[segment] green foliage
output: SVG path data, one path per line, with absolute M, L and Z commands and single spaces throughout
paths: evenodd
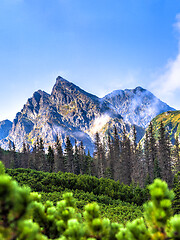
M 5 170 L 4 166 L 0 160 L 0 175 L 1 175 L 5 174 Z
M 150 188 L 151 201 L 145 204 L 145 211 L 144 215 L 146 222 L 147 226 L 148 226 L 151 233 L 155 236 L 163 235 L 166 236 L 165 229 L 168 221 L 172 214 L 172 208 L 171 210 L 172 201 L 174 197 L 174 195 L 173 191 L 168 189 L 167 183 L 164 182 L 159 179 L 156 179 L 152 185 L 150 185 L 149 190 Z
M 33 200 L 30 194 L 30 189 L 26 187 L 19 187 L 16 181 L 14 181 L 7 175 L 3 174 L 3 171 L 1 171 L 0 180 L 0 239 L 17 239 L 21 240 L 26 239 L 44 239 L 39 237 L 39 233 L 40 229 L 38 224 L 32 222 L 32 220 L 28 218 L 30 217 L 33 205 L 32 200 Z
M 76 191 L 73 191 L 73 195 L 76 200 L 76 205 L 79 213 L 83 214 L 83 210 L 85 206 L 89 203 L 96 202 L 98 203 L 99 207 L 100 214 L 102 217 L 109 218 L 111 221 L 116 222 L 126 223 L 127 221 L 131 221 L 137 218 L 137 217 L 141 217 L 143 216 L 142 211 L 143 207 L 139 206 L 118 200 L 114 200 L 109 197 L 102 195 L 97 196 L 92 193 L 86 193 L 82 191 L 78 190 L 74 190 Z M 57 192 L 49 193 L 41 192 L 41 202 L 44 203 L 48 200 L 52 201 L 55 205 L 59 201 L 63 199 L 63 194 L 64 192 L 69 190 L 68 189 L 62 192 Z
M 174 179 L 173 190 L 175 194 L 175 197 L 173 203 L 173 209 L 175 214 L 179 213 L 180 211 L 180 172 L 179 172 L 175 175 Z
M 11 240 L 15 239 L 20 240 L 46 240 L 50 239 L 65 240 L 135 240 L 166 240 L 170 239 L 175 240 L 180 239 L 180 215 L 173 216 L 171 207 L 174 196 L 173 191 L 168 189 L 168 185 L 160 179 L 156 179 L 149 187 L 151 200 L 144 205 L 144 218 L 139 218 L 125 224 L 113 223 L 107 218 L 102 218 L 99 205 L 96 203 L 91 203 L 85 206 L 83 214 L 78 213 L 75 200 L 72 193 L 67 193 L 63 194 L 63 199 L 55 204 L 51 201 L 47 200 L 44 204 L 40 202 L 42 197 L 37 193 L 30 193 L 29 189 L 25 187 L 21 187 L 7 175 L 3 173 L 0 177 L 0 239 L 4 239 Z
M 32 190 L 36 192 L 60 192 L 66 190 L 64 189 L 69 189 L 69 191 L 77 190 L 81 190 L 85 192 L 93 193 L 95 195 L 105 195 L 113 199 L 117 200 L 117 199 L 131 203 L 134 203 L 138 205 L 142 205 L 146 201 L 148 197 L 148 193 L 147 189 L 143 189 L 137 186 L 132 185 L 128 186 L 115 181 L 111 179 L 107 179 L 103 178 L 99 179 L 95 177 L 86 175 L 77 175 L 70 173 L 61 173 L 63 172 L 53 173 L 43 172 L 27 169 L 6 169 L 7 173 L 10 175 L 22 185 L 26 184 L 31 187 Z
M 168 127 L 168 131 L 171 139 L 172 141 L 175 137 L 176 136 L 174 135 L 179 136 L 180 132 L 180 111 L 167 111 L 169 112 L 165 112 L 161 114 L 160 114 L 153 119 L 153 125 L 158 131 L 160 128 L 161 122 L 163 122 L 163 123 L 166 128 Z M 157 135 L 156 136 L 157 138 Z

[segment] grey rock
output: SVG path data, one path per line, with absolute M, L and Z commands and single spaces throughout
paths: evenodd
M 146 128 L 152 119 L 159 114 L 167 111 L 171 111 L 176 110 L 160 100 L 156 97 L 150 92 L 140 87 L 138 87 L 134 89 L 117 90 L 105 96 L 103 99 L 111 104 L 111 107 L 121 115 L 125 121 L 131 124 L 134 124 L 141 127 Z
M 113 134 L 114 125 L 116 125 L 120 138 L 122 137 L 123 128 L 125 128 L 129 136 L 133 136 L 131 132 L 132 124 L 136 124 L 137 136 L 138 141 L 144 136 L 144 129 L 147 125 L 157 113 L 173 109 L 166 104 L 162 102 L 151 93 L 146 90 L 139 87 L 132 90 L 118 90 L 111 93 L 102 98 L 100 98 L 85 91 L 61 77 L 58 77 L 50 95 L 49 94 L 40 90 L 36 91 L 31 98 L 28 99 L 21 112 L 17 113 L 16 117 L 11 125 L 9 124 L 9 130 L 4 134 L 0 140 L 0 144 L 4 149 L 8 149 L 8 140 L 14 141 L 17 151 L 22 149 L 23 142 L 29 143 L 32 147 L 36 139 L 41 137 L 44 141 L 45 149 L 47 149 L 49 145 L 53 145 L 55 142 L 58 135 L 64 148 L 66 136 L 69 136 L 74 145 L 75 140 L 79 143 L 83 141 L 86 151 L 89 149 L 92 155 L 94 145 L 93 143 L 95 134 L 97 131 L 106 137 L 108 131 Z
M 12 127 L 12 122 L 8 120 L 2 120 L 4 121 L 0 121 L 0 140 L 7 137 L 8 136 L 10 131 Z

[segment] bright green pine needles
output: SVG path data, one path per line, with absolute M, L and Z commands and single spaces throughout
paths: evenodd
M 0 239 L 13 240 L 44 240 L 48 239 L 67 240 L 149 240 L 147 239 L 157 240 L 180 239 L 180 215 L 172 216 L 171 203 L 174 196 L 173 192 L 169 190 L 167 184 L 157 178 L 149 187 L 151 197 L 151 201 L 147 202 L 144 206 L 144 218 L 140 218 L 126 224 L 113 223 L 107 218 L 101 218 L 98 204 L 94 202 L 85 206 L 83 217 L 77 210 L 76 203 L 72 193 L 65 193 L 63 196 L 63 200 L 59 201 L 56 206 L 50 201 L 46 201 L 43 205 L 40 201 L 42 197 L 36 193 L 30 193 L 30 189 L 23 187 L 21 187 L 7 175 L 5 174 L 3 165 L 0 162 Z

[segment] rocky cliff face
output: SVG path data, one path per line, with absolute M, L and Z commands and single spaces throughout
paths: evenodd
M 12 127 L 12 122 L 8 120 L 3 120 L 5 121 L 1 121 L 0 124 L 0 140 L 7 137 L 8 136 L 10 131 Z
M 66 136 L 69 136 L 73 144 L 77 139 L 77 142 L 83 141 L 86 148 L 93 152 L 93 139 L 96 132 L 100 132 L 102 135 L 107 133 L 108 131 L 112 132 L 115 124 L 117 128 L 120 136 L 121 137 L 124 127 L 131 137 L 131 124 L 135 124 L 139 140 L 141 139 L 144 133 L 144 128 L 156 113 L 171 110 L 169 106 L 159 100 L 149 92 L 141 88 L 137 88 L 133 90 L 116 91 L 108 95 L 101 99 L 96 96 L 86 92 L 72 83 L 69 82 L 61 77 L 58 77 L 50 95 L 49 94 L 40 90 L 34 93 L 32 97 L 28 99 L 21 112 L 17 113 L 12 125 L 11 130 L 8 135 L 4 136 L 0 143 L 3 148 L 7 149 L 9 140 L 14 142 L 17 150 L 21 150 L 23 142 L 28 142 L 31 146 L 38 137 L 42 137 L 44 141 L 46 148 L 54 143 L 58 134 L 64 147 Z
M 62 117 L 62 121 L 74 127 L 79 129 L 84 130 L 88 129 L 89 127 L 90 122 L 99 115 L 101 114 L 101 110 L 98 97 L 97 97 L 86 92 L 81 89 L 73 84 L 67 81 L 60 77 L 59 76 L 56 80 L 56 84 L 54 86 L 52 90 L 51 97 L 51 102 L 54 108 Z
M 131 90 L 127 89 L 123 91 L 124 90 L 117 90 L 105 96 L 103 99 L 110 103 L 113 109 L 122 116 L 125 121 L 132 124 L 135 124 L 144 128 L 146 128 L 152 119 L 159 114 L 168 111 L 176 110 L 172 108 L 165 103 L 160 100 L 156 97 L 150 92 L 140 87 L 136 88 Z

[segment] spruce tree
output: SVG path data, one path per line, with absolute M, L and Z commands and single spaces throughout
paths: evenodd
M 120 165 L 120 143 L 118 134 L 116 126 L 114 126 L 113 141 L 113 169 L 112 173 L 113 171 L 113 176 L 114 180 L 119 180 L 120 170 L 121 172 Z
M 48 164 L 46 159 L 44 145 L 42 137 L 41 139 L 37 138 L 37 139 L 34 151 L 35 159 L 34 163 L 36 170 L 43 171 L 48 171 Z
M 159 163 L 157 159 L 155 159 L 154 164 L 154 179 L 159 178 L 161 178 L 161 173 L 162 175 L 161 171 L 161 167 L 160 169 Z
M 126 136 L 126 132 L 124 127 L 123 136 L 123 140 L 121 144 L 122 146 L 121 157 L 120 174 L 120 182 L 124 183 L 125 184 L 130 185 L 131 181 L 132 168 L 131 153 L 131 146 L 129 138 Z
M 105 166 L 107 165 L 106 162 L 105 151 L 105 147 L 104 142 L 102 143 L 100 143 L 100 150 L 99 148 L 100 152 L 100 156 L 99 171 L 99 178 L 104 177 Z
M 88 152 L 86 156 L 85 155 L 86 161 L 87 170 L 86 168 L 86 174 L 91 175 L 93 174 L 93 159 L 90 154 L 90 153 L 89 149 Z
M 144 163 L 144 166 L 146 175 L 145 180 L 145 185 L 147 185 L 151 183 L 152 181 L 152 179 L 150 179 L 150 162 L 149 147 L 149 138 L 148 131 L 146 131 L 145 134 L 144 146 L 144 150 L 143 153 L 144 157 L 143 157 L 145 165 Z
M 139 184 L 140 187 L 144 187 L 145 182 L 147 178 L 147 167 L 146 163 L 144 159 L 142 143 L 139 143 L 136 150 L 136 162 L 137 164 L 134 170 L 136 171 L 135 177 L 135 181 L 134 182 L 138 184 Z M 132 180 L 134 180 L 133 178 Z
M 166 181 L 170 187 L 171 185 L 172 187 L 173 175 L 172 177 L 171 160 L 171 149 L 169 137 L 168 133 L 167 133 L 163 124 L 162 121 L 161 121 L 158 140 L 159 145 L 159 149 L 158 153 L 159 157 L 159 165 L 161 169 L 161 175 L 162 179 Z
M 135 125 L 133 125 L 133 147 L 134 151 L 136 151 L 137 145 L 137 133 Z
M 55 156 L 55 161 L 54 166 L 55 164 L 55 170 L 56 172 L 60 171 L 65 172 L 64 157 L 61 143 L 58 137 L 57 135 L 57 137 L 55 147 L 56 151 Z
M 52 148 L 51 147 L 50 145 L 48 148 L 47 159 L 47 160 L 49 167 L 49 172 L 53 172 L 54 170 L 54 152 Z
M 35 163 L 38 161 L 37 150 L 37 142 L 34 142 L 33 146 L 32 151 L 30 154 L 29 161 L 29 166 L 31 169 L 38 170 L 38 164 Z
M 43 140 L 42 138 L 39 139 L 38 150 L 38 158 L 39 170 L 46 171 L 48 171 L 48 164 L 46 160 L 44 145 Z
M 14 168 L 14 164 L 15 166 L 14 161 L 14 157 L 12 143 L 10 139 L 8 141 L 9 158 L 9 163 L 8 164 L 10 168 Z
M 174 150 L 173 149 L 173 154 L 175 165 L 175 173 L 179 172 L 180 170 L 180 158 L 179 153 L 180 155 L 179 139 L 178 134 L 175 139 Z
M 114 169 L 115 171 L 114 164 L 114 154 L 113 147 L 113 143 L 111 139 L 110 133 L 108 130 L 108 134 L 107 149 L 107 154 L 106 156 L 107 160 L 108 176 L 110 178 L 114 179 Z
M 100 143 L 101 145 L 99 134 L 100 133 L 96 132 L 95 137 L 95 144 L 94 142 L 95 148 L 93 156 L 94 154 L 94 163 L 95 167 L 94 171 L 95 169 L 94 175 L 97 177 L 101 176 L 100 175 L 100 168 L 99 170 L 100 166 L 100 160 L 101 162 L 100 156 L 101 158 L 100 149 Z
M 16 143 L 12 142 L 12 157 L 14 165 L 13 168 L 17 168 L 21 167 L 20 165 L 19 158 L 18 160 L 16 149 L 15 144 Z
M 66 140 L 65 151 L 64 149 L 65 165 L 65 170 L 66 172 L 70 172 L 74 173 L 74 161 L 73 148 L 69 138 L 69 136 L 67 136 Z
M 79 157 L 78 161 L 77 162 L 77 166 L 79 166 L 80 172 L 82 174 L 86 174 L 87 170 L 86 157 L 84 146 L 82 141 L 81 141 L 78 149 Z
M 173 186 L 173 190 L 175 194 L 175 197 L 173 203 L 173 210 L 174 214 L 179 214 L 180 212 L 180 172 L 178 172 L 174 177 Z
M 28 168 L 29 165 L 28 160 L 29 155 L 28 151 L 28 147 L 26 145 L 24 141 L 23 143 L 23 147 L 21 157 L 21 166 L 24 168 Z
M 132 169 L 131 178 L 134 183 L 138 183 L 139 181 L 139 171 L 137 171 L 138 168 L 140 171 L 140 162 L 138 156 L 139 152 L 137 150 L 137 144 L 136 142 L 137 138 L 137 134 L 136 129 L 134 124 L 132 129 L 133 135 L 131 145 L 131 159 Z
M 161 171 L 158 160 L 157 153 L 157 148 L 156 139 L 155 139 L 153 127 L 152 122 L 150 122 L 149 129 L 149 174 L 151 182 L 153 182 L 154 179 L 161 176 Z
M 81 169 L 80 156 L 80 149 L 78 148 L 76 140 L 75 139 L 75 143 L 74 156 L 74 173 L 78 175 L 79 174 L 81 173 Z

